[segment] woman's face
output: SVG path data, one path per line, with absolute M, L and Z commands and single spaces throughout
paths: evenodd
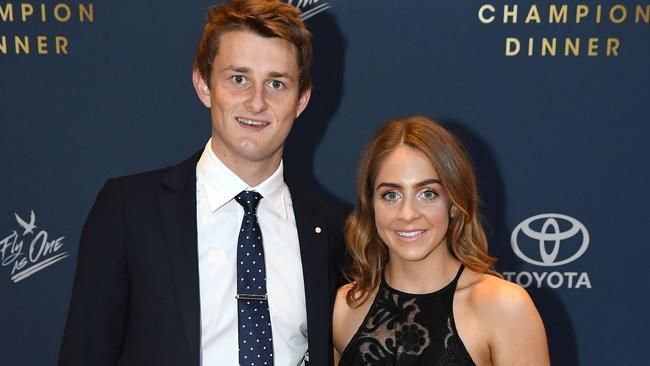
M 415 262 L 424 260 L 442 251 L 446 251 L 446 235 L 449 222 L 449 200 L 446 192 L 442 186 L 438 174 L 424 154 L 410 147 L 401 145 L 388 155 L 380 167 L 374 186 L 373 200 L 376 226 L 379 235 L 388 248 L 390 261 Z

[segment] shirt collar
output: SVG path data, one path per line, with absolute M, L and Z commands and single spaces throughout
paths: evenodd
M 260 208 L 271 210 L 285 219 L 288 218 L 287 208 L 285 203 L 288 199 L 288 190 L 284 182 L 283 165 L 282 160 L 274 173 L 255 187 L 251 187 L 225 165 L 212 151 L 210 139 L 206 145 L 197 165 L 197 178 L 206 194 L 208 201 L 210 212 L 214 212 L 233 199 L 239 193 L 244 190 L 250 190 L 258 192 L 264 197 L 260 204 Z

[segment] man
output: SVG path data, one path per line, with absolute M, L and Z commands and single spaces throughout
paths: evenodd
M 284 143 L 294 121 L 306 107 L 310 96 L 311 39 L 293 6 L 270 0 L 237 0 L 211 8 L 195 57 L 193 84 L 202 103 L 211 110 L 212 135 L 204 150 L 175 167 L 109 180 L 99 194 L 82 232 L 76 277 L 58 365 L 156 365 L 314 365 L 331 365 L 331 312 L 343 250 L 342 229 L 344 211 L 331 206 L 287 181 L 285 185 L 282 157 Z

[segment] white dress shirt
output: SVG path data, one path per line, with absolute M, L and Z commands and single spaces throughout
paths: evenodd
M 256 187 L 250 187 L 222 163 L 213 152 L 209 140 L 197 165 L 197 223 L 201 318 L 201 361 L 203 366 L 224 365 L 238 365 L 238 325 L 236 291 L 237 270 L 236 266 L 238 234 L 244 214 L 243 209 L 233 198 L 243 190 L 255 190 L 263 196 L 257 210 L 258 221 L 262 232 L 267 280 L 267 291 L 272 328 L 274 365 L 302 365 L 307 348 L 307 323 L 305 297 L 299 242 L 291 197 L 283 178 L 283 162 L 272 175 Z

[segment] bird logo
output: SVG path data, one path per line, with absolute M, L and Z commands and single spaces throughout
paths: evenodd
M 31 211 L 30 218 L 30 222 L 28 223 L 24 220 L 16 213 L 14 213 L 16 219 L 19 225 L 24 228 L 23 236 L 33 232 L 33 230 L 37 227 L 35 224 L 35 220 L 36 220 L 34 211 L 32 209 Z
M 286 2 L 291 5 L 295 6 L 301 10 L 300 16 L 303 21 L 308 19 L 334 6 L 331 2 L 324 2 L 320 4 L 316 5 L 318 2 L 318 0 L 287 0 Z

